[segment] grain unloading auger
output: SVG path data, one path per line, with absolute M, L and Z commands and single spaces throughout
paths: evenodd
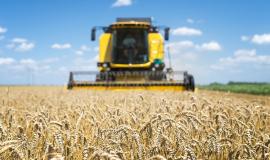
M 99 28 L 105 32 L 101 35 L 99 45 L 99 59 L 97 65 L 99 72 L 83 71 L 78 71 L 70 72 L 68 87 L 70 89 L 83 88 L 95 90 L 123 90 L 132 89 L 155 90 L 167 90 L 182 91 L 187 90 L 194 91 L 195 85 L 193 76 L 184 71 L 175 71 L 170 67 L 165 69 L 164 56 L 164 40 L 169 40 L 169 28 L 165 27 L 153 26 L 151 22 L 151 18 L 117 18 L 116 22 L 107 27 L 93 27 L 91 38 L 93 42 L 96 38 L 96 32 Z M 164 30 L 164 37 L 160 34 L 160 30 Z

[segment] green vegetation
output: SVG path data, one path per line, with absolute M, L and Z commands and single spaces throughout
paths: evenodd
M 238 93 L 245 93 L 257 95 L 270 95 L 270 83 L 256 83 L 238 82 L 230 82 L 226 84 L 216 83 L 212 83 L 208 85 L 199 86 L 199 88 L 203 89 L 220 91 L 224 91 Z

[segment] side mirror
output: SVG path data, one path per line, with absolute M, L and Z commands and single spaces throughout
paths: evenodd
M 169 34 L 170 28 L 168 27 L 164 29 L 165 35 L 164 37 L 167 42 L 169 39 Z
M 91 33 L 91 40 L 94 41 L 96 40 L 96 28 L 94 28 L 96 27 L 92 28 Z

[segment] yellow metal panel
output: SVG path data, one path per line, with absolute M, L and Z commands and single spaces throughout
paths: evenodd
M 153 59 L 158 59 L 163 60 L 164 58 L 164 41 L 162 36 L 158 33 L 151 33 L 148 35 L 149 45 L 150 61 L 152 62 L 155 60 Z
M 149 63 L 141 64 L 111 64 L 111 67 L 114 68 L 149 68 L 151 66 L 151 62 L 147 62 Z
M 110 55 L 112 48 L 112 35 L 109 33 L 105 33 L 101 35 L 99 45 L 100 45 L 99 50 L 99 62 L 110 62 L 111 60 L 111 53 Z

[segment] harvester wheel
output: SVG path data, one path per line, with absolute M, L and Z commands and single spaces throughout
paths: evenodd
M 195 81 L 193 75 L 188 75 L 188 76 L 189 83 L 188 90 L 193 91 L 195 91 Z

